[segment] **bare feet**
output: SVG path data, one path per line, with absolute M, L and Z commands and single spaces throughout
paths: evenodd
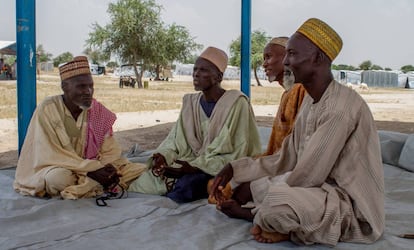
M 240 204 L 235 201 L 235 200 L 230 199 L 225 201 L 221 202 L 221 204 L 217 205 L 217 209 L 219 210 L 228 216 L 232 218 L 244 219 L 248 221 L 253 221 L 254 216 L 251 212 L 251 209 L 246 208 L 242 208 Z
M 262 230 L 260 226 L 256 225 L 255 225 L 251 228 L 250 233 L 252 234 L 256 241 L 263 243 L 274 243 L 278 242 L 285 241 L 289 240 L 289 235 L 287 234 L 283 234 L 276 232 L 267 232 Z

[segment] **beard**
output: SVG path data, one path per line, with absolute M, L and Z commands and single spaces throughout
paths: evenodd
M 276 75 L 270 75 L 269 77 L 268 75 L 268 80 L 270 83 L 276 81 Z
M 290 89 L 294 84 L 295 82 L 295 78 L 293 74 L 290 70 L 285 70 L 283 78 L 283 87 L 286 91 Z

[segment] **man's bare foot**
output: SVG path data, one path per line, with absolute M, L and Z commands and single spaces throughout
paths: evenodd
M 240 204 L 239 204 L 234 200 L 230 199 L 225 201 L 224 201 L 219 205 L 217 207 L 219 210 L 228 216 L 232 218 L 235 218 L 244 219 L 248 221 L 253 221 L 254 216 L 251 212 L 251 209 L 246 208 L 242 208 Z
M 260 226 L 256 225 L 255 225 L 251 228 L 250 233 L 252 234 L 256 241 L 263 243 L 274 243 L 278 242 L 285 241 L 289 240 L 289 235 L 287 234 L 283 234 L 276 232 L 267 232 L 262 230 Z

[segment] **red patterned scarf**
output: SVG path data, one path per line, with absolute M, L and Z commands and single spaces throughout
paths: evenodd
M 116 119 L 116 115 L 100 103 L 94 99 L 93 99 L 91 107 L 88 111 L 87 139 L 86 137 L 87 142 L 85 146 L 85 159 L 95 159 L 98 153 L 100 148 L 104 141 L 106 134 L 113 135 L 112 127 Z

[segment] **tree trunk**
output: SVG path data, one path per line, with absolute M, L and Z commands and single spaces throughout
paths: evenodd
M 257 67 L 255 67 L 254 70 L 254 75 L 258 86 L 262 86 L 262 84 L 261 84 L 259 79 L 257 75 Z
M 158 80 L 156 81 L 160 80 L 160 76 L 159 78 L 160 74 L 160 65 L 156 65 L 156 70 L 155 68 L 156 74 L 156 76 L 154 80 Z
M 134 69 L 134 70 L 137 82 L 137 87 L 139 88 L 143 88 L 142 79 L 142 72 L 138 72 L 137 66 L 136 62 L 133 63 Z M 143 70 L 142 68 L 141 71 Z

